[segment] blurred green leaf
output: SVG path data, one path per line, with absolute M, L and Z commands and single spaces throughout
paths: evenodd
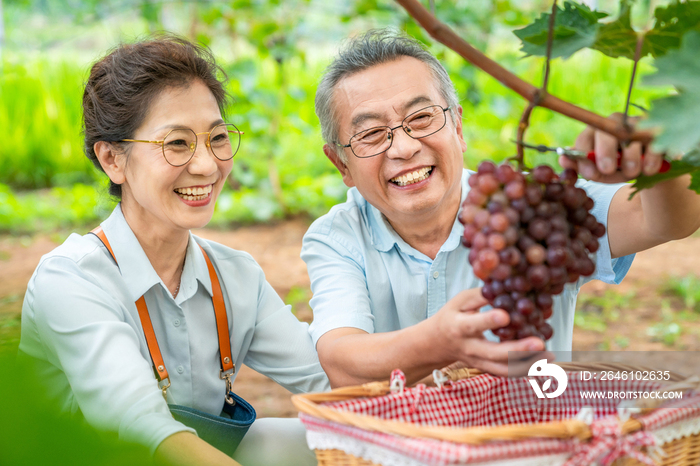
M 623 57 L 634 59 L 638 40 L 638 35 L 632 27 L 631 22 L 631 15 L 632 1 L 626 0 L 621 0 L 620 5 L 620 14 L 616 20 L 601 25 L 592 48 L 614 58 Z M 645 48 L 646 44 L 643 44 L 640 56 L 644 56 L 648 52 Z
M 640 57 L 650 54 L 655 57 L 663 56 L 670 50 L 679 47 L 683 35 L 690 30 L 700 30 L 700 2 L 694 1 L 681 2 L 675 1 L 668 5 L 657 7 L 654 14 L 654 26 L 650 31 L 638 32 L 632 27 L 631 18 L 633 0 L 621 0 L 619 16 L 615 20 L 603 23 L 598 21 L 607 15 L 591 10 L 586 6 L 568 2 L 564 4 L 564 9 L 558 8 L 552 52 L 552 59 L 561 56 L 565 58 L 585 47 L 590 47 L 614 58 L 621 57 L 634 59 L 639 34 L 643 37 L 643 42 Z M 514 32 L 523 42 L 521 50 L 528 55 L 545 56 L 546 51 L 548 24 L 550 13 L 545 13 L 532 24 Z
M 691 174 L 691 182 L 689 186 L 689 188 L 693 190 L 697 193 L 700 194 L 700 171 L 697 171 Z
M 661 86 L 672 85 L 680 92 L 688 92 L 700 94 L 700 62 L 697 55 L 700 44 L 700 33 L 696 32 L 691 32 L 684 37 L 682 46 L 679 50 L 675 50 L 664 56 L 656 59 L 655 64 L 657 71 L 656 73 L 645 77 L 643 83 L 650 86 Z
M 3 413 L 0 417 L 0 464 L 7 465 L 39 466 L 47 464 L 73 466 L 91 465 L 100 466 L 114 466 L 127 464 L 131 466 L 152 465 L 152 460 L 148 451 L 145 447 L 118 441 L 115 434 L 99 432 L 88 426 L 80 416 L 69 416 L 58 411 L 58 404 L 47 398 L 43 385 L 44 381 L 34 375 L 31 362 L 27 357 L 15 362 L 15 355 L 3 354 L 0 357 L 0 372 L 3 382 L 0 386 L 0 409 Z
M 649 85 L 673 85 L 678 90 L 678 94 L 654 101 L 652 108 L 647 119 L 642 122 L 642 127 L 655 127 L 662 130 L 661 134 L 654 139 L 654 150 L 674 154 L 685 153 L 697 147 L 700 142 L 700 62 L 697 57 L 700 46 L 700 32 L 692 31 L 685 35 L 682 42 L 681 48 L 670 52 L 656 61 L 657 73 L 644 79 L 643 83 Z
M 665 55 L 668 51 L 679 47 L 683 36 L 687 31 L 700 29 L 700 2 L 696 1 L 688 1 L 684 2 L 674 1 L 666 6 L 660 6 L 656 8 L 654 13 L 655 21 L 655 25 L 646 35 L 645 40 L 649 47 L 651 54 L 655 57 L 659 57 Z
M 671 162 L 671 169 L 664 173 L 660 173 L 650 176 L 645 176 L 643 175 L 637 178 L 632 185 L 633 190 L 630 196 L 630 198 L 637 194 L 640 190 L 650 188 L 660 182 L 675 178 L 679 176 L 691 173 L 696 173 L 700 172 L 700 167 L 686 163 L 682 160 L 676 160 Z

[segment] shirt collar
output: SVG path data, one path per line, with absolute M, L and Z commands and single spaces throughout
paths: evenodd
M 410 246 L 395 231 L 383 214 L 371 204 L 367 203 L 368 215 L 370 229 L 372 236 L 372 243 L 377 250 L 381 252 L 387 252 L 396 245 L 405 252 L 417 257 L 428 258 Z M 456 217 L 449 236 L 443 245 L 440 250 L 452 251 L 459 246 L 463 230 L 463 227 Z M 471 173 L 464 168 L 461 180 L 461 202 L 464 201 L 469 190 L 468 179 Z
M 123 279 L 129 291 L 132 300 L 136 301 L 155 285 L 160 284 L 165 289 L 165 285 L 154 269 L 133 232 L 125 219 L 121 209 L 121 204 L 118 204 L 110 216 L 101 225 L 113 251 Z M 197 291 L 197 280 L 201 283 L 210 295 L 212 295 L 210 278 L 205 260 L 193 236 L 190 232 L 181 282 L 181 287 L 175 300 L 178 304 L 192 297 Z
M 381 252 L 388 252 L 396 243 L 399 236 L 393 229 L 388 221 L 380 211 L 367 202 L 368 216 L 372 238 L 372 243 L 377 250 Z
M 196 237 L 190 233 L 183 272 L 181 282 L 181 287 L 175 301 L 179 304 L 192 297 L 197 291 L 197 281 L 201 284 L 210 296 L 213 296 L 212 288 L 212 284 L 205 258 L 196 240 Z

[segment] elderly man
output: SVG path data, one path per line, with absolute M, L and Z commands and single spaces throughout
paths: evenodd
M 325 141 L 324 152 L 340 172 L 349 189 L 347 200 L 313 223 L 304 238 L 302 252 L 311 280 L 314 320 L 310 329 L 323 367 L 335 387 L 387 378 L 393 369 L 402 368 L 410 382 L 455 361 L 496 374 L 506 375 L 508 351 L 543 350 L 546 344 L 536 337 L 499 343 L 490 331 L 506 325 L 510 317 L 502 310 L 478 311 L 486 304 L 468 260 L 468 250 L 460 245 L 462 229 L 456 216 L 469 188 L 467 180 L 471 173 L 463 169 L 463 154 L 467 147 L 462 134 L 462 110 L 453 85 L 443 66 L 414 40 L 388 31 L 374 31 L 350 41 L 326 71 L 316 94 L 316 108 Z M 625 149 L 622 173 L 616 171 L 617 140 L 587 128 L 576 143 L 583 150 L 597 148 L 598 166 L 588 163 L 578 167 L 583 176 L 607 183 L 584 182 L 580 184 L 595 201 L 594 216 L 608 228 L 596 256 L 597 269 L 593 277 L 609 283 L 619 283 L 625 275 L 636 252 L 689 235 L 700 226 L 700 197 L 689 190 L 687 177 L 662 183 L 629 200 L 629 185 L 609 183 L 659 171 L 661 156 L 649 153 L 642 159 L 639 143 Z M 548 350 L 571 350 L 574 310 L 581 279 L 555 298 L 554 312 L 550 322 L 555 331 Z

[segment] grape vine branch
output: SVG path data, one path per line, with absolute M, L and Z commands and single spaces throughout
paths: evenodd
M 538 106 L 544 107 L 608 133 L 623 141 L 639 141 L 645 144 L 650 143 L 653 137 L 651 131 L 639 130 L 631 130 L 620 122 L 616 122 L 547 93 L 517 76 L 487 56 L 460 37 L 450 28 L 439 20 L 421 5 L 418 0 L 396 0 L 434 39 L 446 46 L 530 102 Z

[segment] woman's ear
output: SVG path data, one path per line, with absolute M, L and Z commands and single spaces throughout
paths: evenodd
M 105 141 L 98 141 L 93 146 L 96 156 L 100 164 L 104 171 L 113 183 L 121 185 L 125 182 L 125 167 L 127 158 L 123 151 L 119 151 L 115 145 Z

